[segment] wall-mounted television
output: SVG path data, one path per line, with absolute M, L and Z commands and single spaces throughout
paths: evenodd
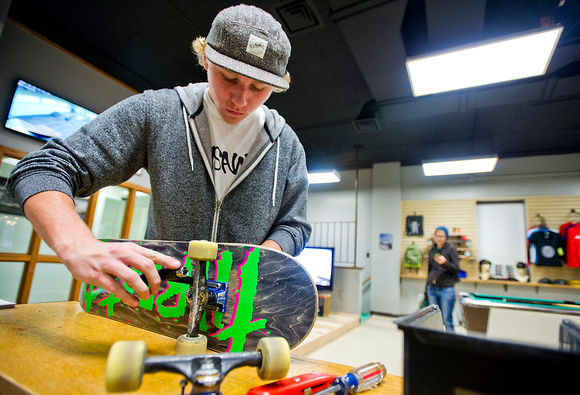
M 333 283 L 334 259 L 334 248 L 328 247 L 306 247 L 296 258 L 306 269 L 314 280 L 316 284 L 318 291 L 332 291 Z
M 22 80 L 18 80 L 16 89 L 12 99 L 11 105 L 5 127 L 10 130 L 46 141 L 53 137 L 64 139 L 74 133 L 81 127 L 95 118 L 97 114 Z

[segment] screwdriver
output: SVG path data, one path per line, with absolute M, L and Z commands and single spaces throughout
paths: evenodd
M 344 376 L 335 378 L 331 386 L 321 391 L 314 393 L 317 395 L 326 395 L 331 394 L 344 395 L 361 392 L 372 388 L 380 383 L 386 375 L 386 368 L 381 362 L 374 362 L 353 369 Z

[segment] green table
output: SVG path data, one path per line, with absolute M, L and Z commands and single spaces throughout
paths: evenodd
M 539 345 L 554 347 L 558 347 L 559 325 L 563 319 L 570 319 L 580 324 L 580 303 L 567 301 L 514 297 L 462 292 L 459 295 L 465 319 L 465 327 L 470 334 L 484 334 L 489 337 L 513 341 L 531 343 Z

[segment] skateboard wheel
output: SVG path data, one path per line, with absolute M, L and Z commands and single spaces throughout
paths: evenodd
M 113 392 L 136 391 L 141 385 L 144 370 L 146 353 L 146 344 L 142 341 L 117 341 L 111 348 L 108 355 L 105 374 L 106 388 L 108 392 Z
M 259 377 L 264 380 L 277 380 L 286 377 L 290 366 L 290 351 L 288 343 L 283 337 L 265 337 L 260 339 L 257 346 L 257 351 L 261 352 L 262 356 L 262 363 L 258 370 Z
M 176 355 L 186 355 L 205 354 L 207 350 L 207 337 L 201 334 L 196 335 L 198 336 L 191 337 L 187 335 L 182 335 L 178 337 L 176 345 Z
M 202 261 L 215 261 L 217 257 L 217 252 L 218 244 L 213 242 L 198 240 L 190 241 L 188 251 L 188 257 L 193 260 Z

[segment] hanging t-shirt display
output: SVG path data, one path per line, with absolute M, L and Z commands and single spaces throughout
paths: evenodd
M 561 256 L 558 249 L 561 248 L 561 239 L 558 233 L 548 229 L 539 228 L 528 236 L 529 247 L 535 251 L 535 264 L 539 266 L 561 266 Z
M 560 226 L 560 234 L 562 238 L 563 243 L 565 247 L 565 260 L 568 267 L 573 267 L 577 268 L 580 267 L 580 224 L 576 222 L 568 222 Z

